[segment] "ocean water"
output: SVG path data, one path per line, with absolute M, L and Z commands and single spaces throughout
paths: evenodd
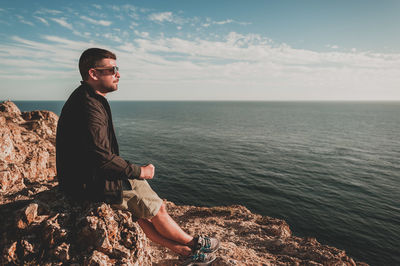
M 139 164 L 153 163 L 156 167 L 156 176 L 150 183 L 160 196 L 176 203 L 206 206 L 240 204 L 259 214 L 285 219 L 295 235 L 316 237 L 319 242 L 346 250 L 348 255 L 372 265 L 400 265 L 400 164 L 400 102 L 111 102 L 114 122 L 121 153 L 124 158 Z M 64 102 L 16 102 L 21 110 L 48 109 L 59 115 Z

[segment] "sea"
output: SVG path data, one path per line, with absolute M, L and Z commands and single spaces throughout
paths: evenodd
M 262 102 L 130 101 L 110 101 L 113 119 L 122 157 L 136 164 L 143 165 L 150 163 L 156 166 L 156 175 L 149 183 L 160 196 L 178 204 L 202 206 L 214 206 L 238 204 L 243 205 L 255 213 L 286 220 L 294 234 L 301 237 L 315 237 L 320 243 L 344 249 L 349 256 L 372 265 L 400 265 L 400 102 Z M 22 111 L 39 110 L 50 110 L 59 115 L 64 101 L 14 101 Z

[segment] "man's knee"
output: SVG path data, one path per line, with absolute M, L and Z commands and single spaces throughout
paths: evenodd
M 165 203 L 163 202 L 160 207 L 159 211 L 157 213 L 153 218 L 163 216 L 168 214 L 167 211 Z

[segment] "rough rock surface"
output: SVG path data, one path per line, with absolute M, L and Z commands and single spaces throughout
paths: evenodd
M 58 119 L 57 115 L 48 111 L 39 111 L 25 112 L 21 113 L 17 106 L 9 100 L 0 104 L 0 193 L 4 193 L 10 195 L 27 187 L 41 189 L 43 188 L 42 183 L 53 179 L 56 174 L 55 163 L 55 141 L 56 127 Z M 26 193 L 30 193 L 27 189 Z
M 119 265 L 123 264 L 132 265 L 151 265 L 151 258 L 149 252 L 149 243 L 140 227 L 133 221 L 130 213 L 112 209 L 108 204 L 100 203 L 75 203 L 70 201 L 55 188 L 36 194 L 34 200 L 17 201 L 0 206 L 0 213 L 4 218 L 0 223 L 0 231 L 1 235 L 0 246 L 2 254 L 0 258 L 0 265 L 7 264 L 56 265 L 76 263 L 82 265 Z
M 58 191 L 55 175 L 55 137 L 57 117 L 53 112 L 44 111 L 20 112 L 16 105 L 8 101 L 0 104 L 0 265 L 26 264 L 31 265 L 57 265 L 66 264 L 91 265 L 180 265 L 183 259 L 165 248 L 148 241 L 138 224 L 132 221 L 131 213 L 113 209 L 105 203 L 72 202 Z M 191 235 L 201 234 L 215 236 L 221 240 L 221 248 L 217 252 L 218 258 L 212 265 L 367 265 L 356 261 L 346 255 L 345 251 L 321 244 L 314 238 L 300 238 L 292 235 L 290 228 L 285 221 L 252 213 L 243 206 L 211 207 L 177 206 L 173 203 L 166 202 L 170 215 Z
M 177 206 L 171 202 L 167 202 L 167 207 L 170 214 L 186 232 L 192 235 L 200 234 L 214 236 L 221 240 L 221 247 L 217 253 L 218 257 L 212 265 L 368 265 L 361 262 L 356 262 L 346 255 L 345 251 L 332 247 L 320 244 L 315 238 L 300 238 L 293 235 L 288 225 L 284 220 L 253 214 L 244 206 L 207 207 L 185 206 Z M 152 248 L 153 265 L 180 265 L 184 260 L 168 250 L 151 242 Z

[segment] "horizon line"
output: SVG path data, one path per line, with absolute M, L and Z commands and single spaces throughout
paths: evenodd
M 341 99 L 331 100 L 273 100 L 275 99 L 267 100 L 205 100 L 187 99 L 183 100 L 176 99 L 172 100 L 107 100 L 110 102 L 400 102 L 400 99 L 392 100 L 385 99 L 371 100 L 358 99 L 356 100 Z M 7 101 L 18 102 L 24 101 L 27 102 L 65 102 L 67 100 L 58 100 L 60 99 L 54 100 L 55 99 L 46 100 L 36 99 L 32 100 L 20 99 L 22 100 L 1 99 L 0 101 L 3 102 Z

